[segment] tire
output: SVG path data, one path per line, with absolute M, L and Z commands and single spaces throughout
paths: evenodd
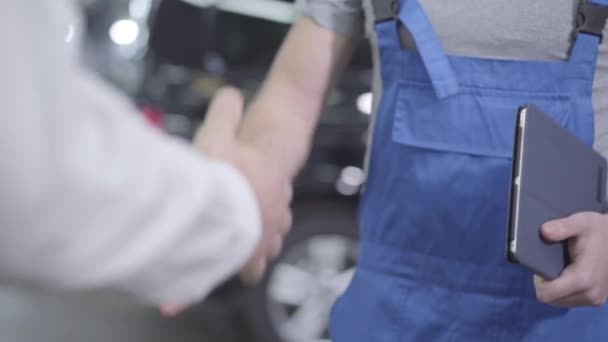
M 245 319 L 255 342 L 283 342 L 321 340 L 327 340 L 327 320 L 332 303 L 350 281 L 357 257 L 357 242 L 356 201 L 337 198 L 336 199 L 310 200 L 296 204 L 294 208 L 294 226 L 284 245 L 283 252 L 270 267 L 260 285 L 248 292 L 244 304 Z M 307 281 L 315 286 L 307 286 L 296 277 L 287 276 L 290 272 L 294 274 L 306 275 Z M 306 312 L 319 312 L 318 316 L 306 316 L 304 307 L 308 308 Z M 292 305 L 291 301 L 301 301 L 302 306 Z M 305 317 L 310 317 L 308 325 L 299 323 L 306 322 Z M 276 299 L 293 296 L 302 298 Z

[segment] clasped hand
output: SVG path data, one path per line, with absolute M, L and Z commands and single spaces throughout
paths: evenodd
M 205 123 L 197 133 L 194 142 L 196 148 L 202 151 L 209 157 L 226 162 L 238 169 L 248 181 L 256 196 L 261 214 L 263 231 L 261 240 L 256 251 L 247 265 L 241 273 L 242 279 L 248 283 L 256 283 L 264 273 L 269 261 L 277 256 L 281 252 L 283 238 L 288 232 L 292 223 L 290 204 L 292 197 L 292 178 L 285 171 L 279 152 L 279 146 L 274 146 L 266 143 L 265 136 L 273 133 L 269 131 L 259 132 L 251 132 L 256 128 L 243 119 L 244 102 L 239 90 L 227 88 L 220 91 L 213 101 L 207 113 Z
M 274 258 L 278 256 L 282 248 L 283 239 L 290 229 L 292 222 L 290 203 L 293 195 L 291 174 L 281 159 L 280 147 L 273 143 L 268 144 L 268 135 L 273 134 L 269 129 L 259 133 L 254 125 L 243 119 L 244 102 L 239 90 L 227 88 L 220 91 L 211 103 L 204 123 L 195 135 L 194 147 L 206 156 L 229 164 L 239 170 L 248 182 L 256 197 L 261 214 L 262 236 L 252 256 L 240 273 L 241 279 L 248 284 L 255 284 L 264 274 L 268 264 Z M 177 314 L 184 308 L 180 305 L 166 305 L 160 308 L 164 314 L 171 316 Z

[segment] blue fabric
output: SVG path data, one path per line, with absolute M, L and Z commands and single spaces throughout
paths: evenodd
M 449 60 L 445 54 L 437 38 L 433 28 L 423 9 L 418 1 L 407 1 L 402 3 L 399 9 L 399 19 L 408 29 L 415 42 L 431 81 L 438 97 L 443 98 L 456 94 L 458 91 L 458 81 L 450 64 Z
M 352 283 L 333 308 L 330 328 L 333 342 L 421 341 L 608 341 L 608 307 L 571 309 L 560 309 L 540 304 L 535 297 L 531 273 L 505 261 L 505 232 L 515 117 L 518 106 L 529 103 L 536 104 L 552 115 L 554 119 L 588 144 L 593 144 L 594 122 L 591 95 L 599 42 L 598 37 L 582 34 L 576 38 L 568 61 L 547 62 L 498 60 L 444 55 L 424 13 L 415 0 L 402 0 L 400 9 L 414 8 L 414 15 L 401 10 L 400 18 L 414 36 L 419 52 L 400 49 L 397 24 L 385 21 L 376 26 L 381 57 L 383 92 L 376 121 L 368 183 L 362 200 L 359 220 L 361 241 L 358 267 Z

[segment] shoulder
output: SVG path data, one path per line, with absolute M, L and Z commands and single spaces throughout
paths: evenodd
M 351 36 L 359 36 L 364 32 L 365 24 L 363 2 L 367 0 L 303 0 L 301 8 L 303 14 L 308 16 L 315 20 L 318 24 L 333 31 Z

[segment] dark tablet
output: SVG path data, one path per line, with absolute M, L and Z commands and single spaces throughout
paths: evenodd
M 598 153 L 558 124 L 540 109 L 532 105 L 519 108 L 516 127 L 511 184 L 510 207 L 507 246 L 507 256 L 510 261 L 521 265 L 546 279 L 553 279 L 558 277 L 569 262 L 566 241 L 559 243 L 549 243 L 540 236 L 540 226 L 548 221 L 567 217 L 575 213 L 586 211 L 603 212 L 605 207 L 606 173 L 606 160 Z

